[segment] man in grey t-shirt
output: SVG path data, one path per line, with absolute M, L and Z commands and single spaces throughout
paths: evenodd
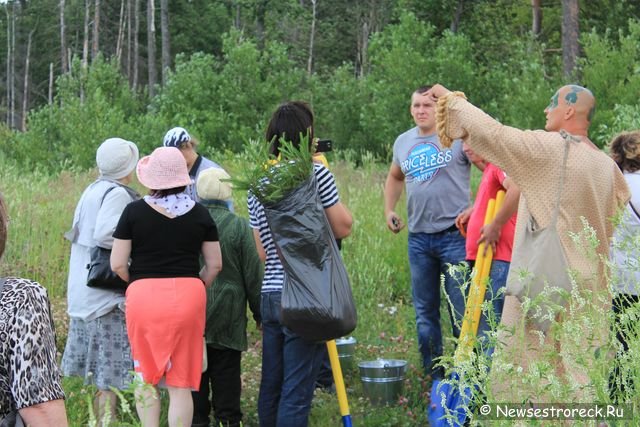
M 445 291 L 451 304 L 447 304 L 453 325 L 453 335 L 457 338 L 462 317 L 464 313 L 464 297 L 460 287 L 464 278 L 450 275 L 448 265 L 455 265 L 465 260 L 465 240 L 455 226 L 456 216 L 469 206 L 470 198 L 469 180 L 470 176 L 470 163 L 463 151 L 461 141 L 456 141 L 450 149 L 443 149 L 436 134 L 435 117 L 435 103 L 426 95 L 431 86 L 423 86 L 415 91 L 412 96 L 410 111 L 417 126 L 398 136 L 393 147 L 393 159 L 387 178 L 384 191 L 385 215 L 388 228 L 396 234 L 405 226 L 394 210 L 405 185 L 407 193 L 408 229 L 408 250 L 411 275 L 413 301 L 416 314 L 419 347 L 426 372 L 434 379 L 442 379 L 445 371 L 440 367 L 434 369 L 434 359 L 442 356 L 442 337 L 440 321 L 440 277 L 444 275 Z

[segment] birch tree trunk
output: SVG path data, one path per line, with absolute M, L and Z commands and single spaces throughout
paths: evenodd
M 29 99 L 28 93 L 29 89 L 29 80 L 30 58 L 30 54 L 33 34 L 35 30 L 32 29 L 29 33 L 28 38 L 26 54 L 24 76 L 24 83 L 22 105 L 21 125 L 21 129 L 23 132 L 26 131 L 26 122 L 28 109 Z
M 162 52 L 162 82 L 163 86 L 166 85 L 171 64 L 170 43 L 169 21 L 168 0 L 161 0 L 161 30 Z
M 531 0 L 532 8 L 532 32 L 535 38 L 540 35 L 542 22 L 542 17 L 541 0 Z
M 66 73 L 68 69 L 67 58 L 67 51 L 65 29 L 65 0 L 60 0 L 59 6 L 60 10 L 60 41 L 61 63 L 61 70 L 62 74 Z
M 83 50 L 82 63 L 82 67 L 86 69 L 88 65 L 89 37 L 89 27 L 90 5 L 90 0 L 85 0 L 85 11 L 83 31 Z
M 311 0 L 312 6 L 312 18 L 310 34 L 309 51 L 308 61 L 307 66 L 307 75 L 311 76 L 313 68 L 313 60 L 314 50 L 315 34 L 317 11 L 317 0 Z
M 241 7 L 240 2 L 239 0 L 235 0 L 234 2 L 235 8 L 234 25 L 236 29 L 240 29 L 241 27 Z
M 137 90 L 138 85 L 139 67 L 139 44 L 138 37 L 140 26 L 140 0 L 134 0 L 134 26 L 133 49 L 133 76 L 131 86 L 133 90 Z
M 458 0 L 457 6 L 453 16 L 450 28 L 451 32 L 456 33 L 457 33 L 459 26 L 460 19 L 462 14 L 464 5 L 464 1 L 462 0 Z
M 6 93 L 7 107 L 5 121 L 6 124 L 10 129 L 11 125 L 11 113 L 10 109 L 11 89 L 12 89 L 11 82 L 11 61 L 13 57 L 12 55 L 11 34 L 11 15 L 9 9 L 9 5 L 5 4 L 5 10 L 7 18 L 7 47 L 6 70 Z
M 258 48 L 262 51 L 265 45 L 265 17 L 268 4 L 270 0 L 259 0 L 256 6 L 256 32 L 257 44 Z
M 99 45 L 100 23 L 100 0 L 95 0 L 94 20 L 93 25 L 93 29 L 92 52 L 92 59 L 95 59 L 99 51 Z
M 11 19 L 11 50 L 10 73 L 10 94 L 11 92 L 10 101 L 10 128 L 15 130 L 15 115 L 16 109 L 15 105 L 16 101 L 15 74 L 15 62 L 16 40 L 16 4 L 14 1 L 13 5 L 13 9 Z
M 133 22 L 132 11 L 132 5 L 131 0 L 127 0 L 126 12 L 127 20 L 127 30 L 126 28 L 127 36 L 126 59 L 126 70 L 127 80 L 131 88 L 132 78 L 132 66 L 131 62 L 132 56 L 132 31 L 133 27 L 132 22 Z
M 359 8 L 358 16 L 360 28 L 357 34 L 357 44 L 356 63 L 355 76 L 361 78 L 365 76 L 368 71 L 369 66 L 368 51 L 369 41 L 371 34 L 380 31 L 384 17 L 384 13 L 382 5 L 383 2 L 378 0 L 369 0 Z
M 51 61 L 49 69 L 49 76 L 48 97 L 48 105 L 52 105 L 53 101 L 53 89 L 54 77 L 53 68 L 53 64 Z
M 563 70 L 565 78 L 570 79 L 574 77 L 576 62 L 579 52 L 579 46 L 578 42 L 579 34 L 579 9 L 578 0 L 562 0 L 562 40 L 563 62 Z
M 118 25 L 118 33 L 116 45 L 116 49 L 115 56 L 119 64 L 123 63 L 121 61 L 124 41 L 125 31 L 125 24 L 126 20 L 125 13 L 125 4 L 124 0 L 121 0 L 120 11 Z
M 356 70 L 356 74 L 360 79 L 365 75 L 368 64 L 368 44 L 370 32 L 370 24 L 366 19 L 361 22 L 361 28 L 358 34 L 357 41 L 357 53 Z
M 147 5 L 147 44 L 148 50 L 147 54 L 148 66 L 148 85 L 149 95 L 152 99 L 155 95 L 155 85 L 157 80 L 156 59 L 155 30 L 155 9 L 154 0 L 148 0 Z

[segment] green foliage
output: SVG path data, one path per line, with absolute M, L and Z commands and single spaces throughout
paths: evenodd
M 369 157 L 388 160 L 396 135 L 414 125 L 408 113 L 411 92 L 419 86 L 438 81 L 451 89 L 464 91 L 472 102 L 506 124 L 524 128 L 543 128 L 545 105 L 562 82 L 558 55 L 547 47 L 555 42 L 547 34 L 534 41 L 526 29 L 524 9 L 508 2 L 475 2 L 465 9 L 459 34 L 441 29 L 449 18 L 443 17 L 457 2 L 438 0 L 419 5 L 409 0 L 402 2 L 411 11 L 389 16 L 390 0 L 370 0 L 367 4 L 380 6 L 380 16 L 366 18 L 381 25 L 388 18 L 393 22 L 371 36 L 367 54 L 367 73 L 353 60 L 334 68 L 319 65 L 311 76 L 306 73 L 307 41 L 304 34 L 291 32 L 289 27 L 309 25 L 307 7 L 294 0 L 269 7 L 265 16 L 265 31 L 274 31 L 262 41 L 253 39 L 248 31 L 233 30 L 214 36 L 220 40 L 220 56 L 201 52 L 176 56 L 175 70 L 153 100 L 147 100 L 144 92 L 131 91 L 118 63 L 97 57 L 87 70 L 75 59 L 70 73 L 57 79 L 55 103 L 30 112 L 27 133 L 10 133 L 0 140 L 0 151 L 24 165 L 43 165 L 56 171 L 68 165 L 93 168 L 95 149 L 106 137 L 119 136 L 135 141 L 143 154 L 158 146 L 168 127 L 183 126 L 203 142 L 199 151 L 215 159 L 222 151 L 242 152 L 247 141 L 261 137 L 270 113 L 281 102 L 298 98 L 311 102 L 316 113 L 317 134 L 336 140 L 337 155 L 362 163 Z M 584 84 L 592 89 L 599 103 L 592 128 L 592 137 L 601 147 L 616 130 L 632 125 L 640 79 L 637 64 L 640 60 L 640 22 L 632 20 L 616 34 L 592 32 L 583 37 L 585 57 L 581 64 Z M 328 2 L 319 12 L 319 27 L 331 32 L 345 30 L 343 21 L 329 20 Z M 480 34 L 481 23 L 475 21 L 509 20 L 511 38 L 504 31 Z M 341 6 L 346 18 L 365 19 L 364 4 Z M 230 4 L 207 7 L 203 14 L 219 17 L 230 11 Z M 427 6 L 444 13 L 435 26 L 423 18 Z M 256 7 L 258 1 L 248 0 L 239 4 L 242 15 Z M 545 7 L 545 22 L 556 18 L 558 6 Z M 275 40 L 277 34 L 297 37 L 297 42 L 286 44 Z M 318 52 L 325 48 L 319 40 L 335 40 L 328 35 L 318 34 Z
M 266 119 L 280 102 L 297 98 L 302 91 L 304 80 L 302 70 L 296 68 L 294 63 L 288 58 L 286 47 L 278 43 L 268 43 L 265 52 L 260 52 L 254 42 L 238 32 L 231 32 L 225 39 L 225 64 L 220 73 L 220 83 L 218 104 L 225 115 L 225 137 L 233 151 L 240 151 L 247 138 L 257 134 L 262 134 Z
M 230 12 L 224 2 L 205 0 L 173 0 L 169 2 L 171 45 L 172 51 L 187 56 L 198 52 L 217 55 L 222 54 L 222 38 L 228 27 L 230 21 L 229 16 Z
M 592 128 L 596 130 L 595 141 L 599 146 L 604 146 L 611 135 L 608 129 L 617 119 L 617 113 L 621 110 L 614 107 L 618 105 L 627 105 L 632 109 L 637 106 L 640 89 L 640 50 L 640 20 L 629 21 L 629 32 L 619 31 L 613 34 L 608 30 L 603 36 L 593 32 L 586 35 L 583 40 L 585 59 L 581 61 L 584 85 L 590 88 L 596 98 L 597 106 Z
M 51 170 L 58 170 L 69 164 L 86 168 L 95 167 L 95 152 L 100 143 L 108 137 L 117 136 L 130 139 L 130 128 L 127 121 L 140 113 L 140 104 L 128 88 L 128 84 L 115 65 L 98 57 L 88 69 L 83 69 L 79 60 L 74 61 L 72 72 L 61 77 L 57 82 L 59 91 L 55 102 L 29 114 L 29 132 L 17 134 L 11 149 L 11 157 L 28 164 L 36 164 L 45 166 Z
M 609 29 L 622 29 L 626 28 L 630 18 L 636 19 L 640 18 L 640 2 L 633 0 L 592 0 L 588 2 L 580 2 L 580 15 L 581 19 L 580 28 L 584 28 L 588 32 L 594 31 L 602 33 Z
M 373 37 L 370 46 L 371 72 L 366 76 L 364 85 L 369 88 L 370 101 L 362 105 L 361 126 L 368 130 L 368 137 L 377 141 L 375 153 L 388 155 L 391 145 L 398 134 L 412 126 L 409 110 L 411 95 L 416 88 L 426 84 L 439 82 L 451 88 L 463 90 L 474 86 L 475 76 L 475 67 L 472 61 L 472 46 L 465 36 L 447 32 L 441 37 L 436 36 L 434 26 L 418 21 L 413 14 L 404 14 L 398 24 L 387 26 L 385 30 Z
M 619 133 L 625 131 L 640 130 L 640 105 L 636 104 L 637 105 L 615 105 L 613 111 L 613 121 L 611 125 L 601 124 L 598 130 L 597 134 L 600 138 L 600 143 L 604 146 L 609 143 L 614 136 Z
M 248 191 L 256 197 L 263 205 L 275 203 L 281 200 L 289 193 L 311 177 L 313 169 L 312 151 L 308 137 L 302 138 L 298 147 L 282 137 L 279 142 L 279 149 L 280 155 L 278 159 L 269 152 L 269 144 L 261 141 L 252 141 L 247 145 L 242 162 L 246 165 L 241 176 L 237 176 L 232 180 L 235 190 Z
M 464 8 L 460 24 L 460 30 L 469 36 L 476 48 L 474 55 L 480 63 L 489 65 L 502 62 L 506 58 L 505 52 L 511 52 L 513 40 L 527 41 L 532 38 L 531 32 L 532 24 L 532 12 L 530 7 L 522 7 L 523 3 L 510 0 L 496 0 L 494 1 L 481 1 L 473 2 Z M 544 5 L 540 40 L 554 46 L 558 46 L 560 42 L 559 32 L 560 26 L 560 2 L 549 2 L 554 4 Z M 495 25 L 496 21 L 503 25 Z M 553 56 L 559 53 L 552 53 Z
M 286 48 L 278 43 L 270 43 L 264 52 L 260 52 L 255 43 L 238 31 L 233 31 L 224 37 L 224 57 L 220 60 L 209 54 L 197 53 L 190 57 L 178 56 L 175 72 L 171 73 L 168 82 L 154 100 L 151 114 L 168 128 L 172 126 L 183 126 L 206 143 L 212 146 L 212 152 L 228 149 L 238 152 L 242 150 L 246 141 L 262 133 L 266 116 L 281 101 L 293 97 L 302 92 L 304 80 L 302 71 L 296 69 L 288 58 Z
M 188 58 L 184 55 L 177 55 L 175 71 L 170 73 L 166 84 L 154 99 L 152 105 L 152 112 L 149 116 L 149 122 L 157 121 L 163 124 L 164 130 L 158 134 L 158 145 L 162 134 L 171 127 L 180 126 L 187 128 L 191 134 L 196 135 L 204 141 L 211 141 L 217 145 L 218 141 L 218 136 L 223 130 L 223 121 L 219 119 L 220 112 L 213 108 L 218 101 L 218 94 L 217 90 L 220 80 L 218 72 L 222 65 L 211 54 L 197 53 Z
M 330 78 L 316 78 L 314 82 L 315 86 L 313 102 L 316 119 L 315 134 L 324 138 L 329 137 L 336 143 L 335 148 L 339 153 L 349 149 L 358 154 L 357 158 L 367 151 L 378 151 L 381 142 L 377 139 L 369 137 L 369 131 L 363 127 L 361 120 L 362 111 L 365 105 L 371 101 L 371 92 L 363 80 L 354 78 L 353 66 L 346 64 L 336 69 Z
M 525 129 L 543 129 L 545 122 L 544 108 L 548 105 L 550 98 L 561 84 L 543 78 L 547 73 L 547 68 L 544 63 L 543 54 L 544 46 L 533 40 L 525 42 L 515 40 L 510 43 L 512 55 L 484 70 L 482 78 L 483 84 L 467 95 L 472 102 L 507 125 L 513 126 Z

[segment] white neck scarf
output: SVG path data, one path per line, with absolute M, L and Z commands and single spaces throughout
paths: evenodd
M 182 192 L 183 193 L 173 194 L 158 198 L 148 195 L 144 196 L 144 200 L 148 203 L 158 206 L 166 210 L 170 214 L 176 216 L 180 216 L 190 211 L 195 206 L 195 202 L 186 193 Z

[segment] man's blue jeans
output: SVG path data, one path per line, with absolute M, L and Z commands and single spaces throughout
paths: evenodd
M 492 305 L 493 313 L 483 312 L 482 313 L 478 327 L 477 336 L 481 340 L 484 353 L 487 357 L 491 357 L 494 347 L 484 342 L 486 335 L 491 329 L 491 323 L 496 324 L 500 323 L 504 302 L 504 289 L 500 290 L 506 287 L 506 283 L 510 265 L 508 261 L 493 260 L 491 266 L 489 277 L 491 286 L 486 288 L 484 301 L 491 301 Z M 489 318 L 492 319 L 490 323 Z
M 412 285 L 413 304 L 415 309 L 419 348 L 423 359 L 423 364 L 427 374 L 431 374 L 433 379 L 441 379 L 444 375 L 444 369 L 440 367 L 434 367 L 434 359 L 442 356 L 443 350 L 440 316 L 441 297 L 440 293 L 441 275 L 444 275 L 444 286 L 450 304 L 447 303 L 453 327 L 453 334 L 457 339 L 460 332 L 459 328 L 464 314 L 464 296 L 461 287 L 465 279 L 462 273 L 457 277 L 452 277 L 449 273 L 448 264 L 457 265 L 465 260 L 465 240 L 457 230 L 450 229 L 437 233 L 409 233 L 408 248 Z
M 304 427 L 308 425 L 308 418 L 321 356 L 324 343 L 316 343 L 305 340 L 291 332 L 280 323 L 281 299 L 281 292 L 262 293 L 261 300 L 261 308 L 263 340 L 262 359 L 262 373 L 258 404 L 259 422 L 261 427 Z

